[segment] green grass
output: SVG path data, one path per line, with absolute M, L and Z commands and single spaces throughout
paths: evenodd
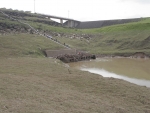
M 1 35 L 0 38 L 0 57 L 20 57 L 24 56 L 33 57 L 37 57 L 41 56 L 42 57 L 44 56 L 43 51 L 46 49 L 58 49 L 62 48 L 61 46 L 57 45 L 49 40 L 49 39 L 36 35 L 26 34 L 21 33 L 23 34 L 17 34 L 12 35 L 12 34 L 4 36 Z
M 46 30 L 48 31 L 60 33 L 65 33 L 69 34 L 78 33 L 78 34 L 82 32 L 79 30 L 78 30 L 71 28 L 66 28 L 54 26 L 49 25 L 41 23 L 35 22 L 25 21 L 28 23 L 32 26 L 37 29 L 43 30 L 47 31 Z
M 150 30 L 150 18 L 143 18 L 142 20 L 138 22 L 134 22 L 123 24 L 116 25 L 108 26 L 101 28 L 87 29 L 81 30 L 84 32 L 89 33 L 93 33 L 91 34 L 96 33 L 112 33 L 126 31 L 131 31 L 146 30 Z
M 113 33 L 107 33 L 99 37 L 93 38 L 88 42 L 87 40 L 83 39 L 82 40 L 76 39 L 60 38 L 59 40 L 63 41 L 70 44 L 71 45 L 75 48 L 76 48 L 84 50 L 92 52 L 90 53 L 99 54 L 116 55 L 123 55 L 128 56 L 136 52 L 144 52 L 149 55 L 150 55 L 150 40 L 145 40 L 150 36 L 149 32 L 150 32 L 149 30 L 142 30 L 144 31 L 140 31 L 140 33 L 138 33 L 135 31 L 125 31 Z
M 92 38 L 89 43 L 84 39 L 82 39 L 82 41 L 78 39 L 73 39 L 63 38 L 57 39 L 60 40 L 69 44 L 70 44 L 71 47 L 83 50 L 90 51 L 91 53 L 98 54 L 105 54 L 110 55 L 108 54 L 115 55 L 123 55 L 127 56 L 132 54 L 136 52 L 144 52 L 149 55 L 150 55 L 150 42 L 146 40 L 150 35 L 150 18 L 145 18 L 138 22 L 136 22 L 118 25 L 109 26 L 101 28 L 93 29 L 85 29 L 81 30 L 62 28 L 58 27 L 54 27 L 46 25 L 39 24 L 39 26 L 43 29 L 49 30 L 49 29 L 56 32 L 70 33 L 81 34 L 91 34 L 95 36 L 97 38 Z M 38 26 L 38 24 L 35 25 Z
M 109 26 L 101 28 L 93 29 L 85 29 L 80 31 L 90 34 L 98 35 L 96 37 L 91 39 L 89 44 L 84 38 L 82 41 L 78 39 L 70 39 L 64 38 L 65 42 L 69 43 L 75 47 L 85 50 L 89 51 L 92 53 L 98 54 L 117 55 L 123 55 L 127 56 L 132 54 L 136 52 L 144 52 L 149 55 L 150 55 L 150 39 L 147 38 L 150 36 L 150 18 L 144 18 L 146 19 L 142 19 L 140 22 L 136 22 L 118 25 Z

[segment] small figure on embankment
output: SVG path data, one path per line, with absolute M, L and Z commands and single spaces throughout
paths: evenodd
M 85 60 L 96 59 L 96 56 L 88 53 L 79 53 L 77 54 L 66 54 L 57 56 L 56 58 L 62 61 L 63 62 L 68 63 L 73 62 L 84 61 Z

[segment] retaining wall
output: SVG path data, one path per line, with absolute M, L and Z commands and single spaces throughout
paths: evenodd
M 47 56 L 48 57 L 52 57 L 56 58 L 58 55 L 71 54 L 75 54 L 79 51 L 75 49 L 63 49 L 61 50 L 45 50 L 45 52 Z

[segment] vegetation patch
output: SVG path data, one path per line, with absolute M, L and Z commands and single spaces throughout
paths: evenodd
M 33 57 L 44 57 L 44 55 L 43 51 L 46 49 L 59 49 L 63 47 L 58 45 L 57 45 L 49 40 L 49 39 L 36 35 L 30 34 L 28 34 L 24 33 L 26 34 L 21 33 L 23 34 L 9 35 L 11 34 L 4 36 L 0 36 L 0 42 L 3 42 L 0 45 L 0 52 L 1 56 L 0 57 L 26 57 L 24 56 Z

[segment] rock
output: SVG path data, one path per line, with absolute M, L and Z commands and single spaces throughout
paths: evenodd
M 76 54 L 71 54 L 73 55 L 67 54 L 57 56 L 57 60 L 58 59 L 65 63 L 74 62 L 82 61 L 85 60 L 96 59 L 96 56 L 91 54 L 83 53 L 80 53 Z

